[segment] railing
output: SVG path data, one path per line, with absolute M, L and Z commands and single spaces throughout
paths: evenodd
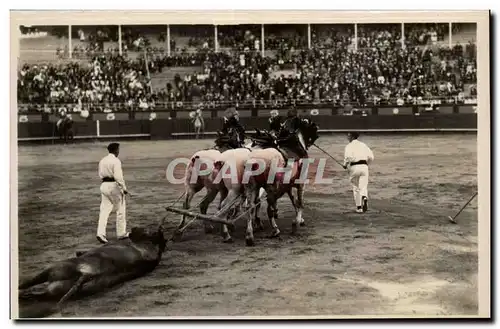
M 132 112 L 149 111 L 158 109 L 158 111 L 181 110 L 195 110 L 200 108 L 207 109 L 224 109 L 232 107 L 240 109 L 265 108 L 285 108 L 289 107 L 304 108 L 322 108 L 343 107 L 350 106 L 354 108 L 372 107 L 376 106 L 383 107 L 393 106 L 398 107 L 417 105 L 424 106 L 429 106 L 433 104 L 437 104 L 448 105 L 477 104 L 476 98 L 467 98 L 459 100 L 458 97 L 434 97 L 423 99 L 415 99 L 411 102 L 399 102 L 395 98 L 377 101 L 373 99 L 363 104 L 352 102 L 347 103 L 337 100 L 331 100 L 325 99 L 312 101 L 306 100 L 280 99 L 264 101 L 219 101 L 215 102 L 205 101 L 192 102 L 184 101 L 160 101 L 142 108 L 136 104 L 115 103 L 111 104 L 85 103 L 80 105 L 75 103 L 47 104 L 30 104 L 22 103 L 18 104 L 19 113 L 37 113 L 41 112 L 54 113 L 63 108 L 70 111 L 76 108 L 82 110 L 84 109 L 90 112 Z

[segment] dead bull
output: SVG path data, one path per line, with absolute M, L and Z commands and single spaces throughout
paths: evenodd
M 131 231 L 128 239 L 112 242 L 90 250 L 76 253 L 76 257 L 56 262 L 34 277 L 23 282 L 19 286 L 19 300 L 32 299 L 60 299 L 57 305 L 59 309 L 62 304 L 77 293 L 86 295 L 101 291 L 123 282 L 140 277 L 154 270 L 160 262 L 167 243 L 164 237 L 162 225 L 155 225 L 144 227 L 135 227 Z M 34 292 L 30 290 L 43 283 L 49 283 L 42 291 Z

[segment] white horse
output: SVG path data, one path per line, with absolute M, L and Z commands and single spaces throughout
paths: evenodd
M 223 152 L 230 149 L 229 138 L 220 134 L 216 140 L 214 148 L 197 151 L 190 159 L 190 161 L 185 171 L 185 197 L 183 205 L 183 209 L 188 210 L 192 200 L 195 195 L 204 188 L 208 191 L 200 204 L 200 214 L 206 214 L 209 206 L 220 192 L 219 210 L 223 201 L 227 196 L 227 190 L 223 184 L 213 182 L 211 172 L 207 172 L 206 166 L 211 166 L 212 168 Z M 212 225 L 204 221 L 205 233 L 211 233 L 213 229 Z M 186 216 L 182 215 L 181 221 L 179 225 L 179 229 L 185 226 Z

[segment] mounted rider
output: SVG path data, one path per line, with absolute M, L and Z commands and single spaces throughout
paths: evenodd
M 239 121 L 239 115 L 235 108 L 228 108 L 224 114 L 223 122 L 222 133 L 231 137 L 232 138 L 231 143 L 232 148 L 238 148 L 242 147 L 245 139 L 245 130 Z
M 286 120 L 281 126 L 278 136 L 278 138 L 281 144 L 293 142 L 296 142 L 297 137 L 296 133 L 298 129 L 301 129 L 308 132 L 303 136 L 306 140 L 303 141 L 304 147 L 303 152 L 307 154 L 307 150 L 317 139 L 319 137 L 317 133 L 319 127 L 309 118 L 301 118 L 295 108 L 293 108 L 288 111 Z M 293 157 L 301 157 L 302 155 L 298 154 Z
M 272 110 L 270 113 L 271 115 L 268 121 L 269 121 L 269 130 L 270 134 L 274 136 L 278 136 L 278 134 L 280 131 L 282 124 L 282 118 L 277 110 Z
M 309 117 L 307 118 L 301 118 L 301 123 L 306 129 L 308 133 L 307 134 L 306 147 L 308 148 L 315 143 L 315 142 L 319 137 L 318 133 L 319 127 L 312 119 L 313 118 Z
M 71 116 L 64 107 L 61 107 L 58 111 L 59 119 L 56 123 L 56 129 L 61 139 L 65 139 L 66 140 L 69 138 L 73 138 L 73 121 Z
M 286 145 L 295 144 L 299 141 L 299 144 L 303 144 L 302 150 L 295 154 L 284 154 L 286 159 L 290 158 L 294 158 L 297 160 L 307 155 L 307 148 L 304 140 L 304 143 L 300 143 L 300 141 L 296 132 L 301 126 L 301 120 L 299 117 L 296 109 L 292 107 L 287 113 L 287 117 L 285 121 L 282 125 L 277 136 L 279 145 Z
M 292 134 L 300 127 L 301 123 L 301 119 L 299 118 L 297 110 L 295 108 L 291 108 L 287 113 L 287 117 L 283 124 L 281 126 L 280 132 L 279 136 L 282 137 L 288 136 Z

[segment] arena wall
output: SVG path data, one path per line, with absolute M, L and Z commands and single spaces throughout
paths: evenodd
M 471 110 L 471 106 L 464 106 L 458 111 L 450 107 L 444 111 L 441 108 L 439 113 L 421 113 L 417 116 L 410 111 L 400 111 L 396 114 L 379 109 L 377 114 L 373 113 L 365 116 L 357 115 L 342 115 L 332 114 L 336 110 L 328 109 L 326 114 L 325 109 L 316 115 L 312 116 L 313 120 L 319 124 L 321 132 L 328 133 L 356 130 L 375 132 L 400 132 L 411 131 L 415 132 L 450 131 L 477 131 L 477 115 Z M 185 138 L 194 135 L 194 128 L 188 111 L 163 111 L 155 112 L 156 118 L 152 119 L 150 112 L 123 113 L 97 113 L 85 119 L 73 114 L 75 135 L 77 139 L 90 139 L 138 137 L 156 139 Z M 25 114 L 25 118 L 18 123 L 18 141 L 50 140 L 55 138 L 56 133 L 55 129 L 57 116 L 36 114 Z M 268 128 L 269 110 L 252 109 L 240 111 L 242 124 L 250 131 L 256 128 L 264 129 Z M 217 110 L 205 111 L 205 133 L 211 135 L 221 128 L 223 111 Z

